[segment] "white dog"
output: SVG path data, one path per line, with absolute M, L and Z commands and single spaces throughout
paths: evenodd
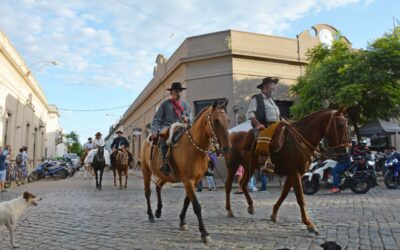
M 14 241 L 14 231 L 17 224 L 17 221 L 24 211 L 27 208 L 32 205 L 37 206 L 37 201 L 42 199 L 35 198 L 36 196 L 28 192 L 24 192 L 22 196 L 12 200 L 3 202 L 0 203 L 0 225 L 5 225 L 9 229 L 10 235 L 10 240 L 12 248 L 18 247 Z

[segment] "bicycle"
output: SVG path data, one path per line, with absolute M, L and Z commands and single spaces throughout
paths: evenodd
M 10 161 L 7 165 L 7 171 L 5 181 L 5 188 L 9 188 L 11 185 L 13 180 L 14 181 L 15 181 L 17 185 L 21 185 L 19 183 L 20 179 L 16 177 L 20 174 L 18 174 L 18 170 L 16 166 L 14 161 Z

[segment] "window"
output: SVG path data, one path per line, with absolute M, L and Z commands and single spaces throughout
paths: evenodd
M 218 99 L 212 99 L 206 100 L 194 101 L 195 116 L 197 116 L 201 111 L 203 109 L 206 107 L 213 105 L 214 101 L 217 101 L 219 105 L 226 101 L 226 98 L 220 98 Z

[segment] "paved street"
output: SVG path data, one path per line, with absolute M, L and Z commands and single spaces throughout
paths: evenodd
M 162 218 L 151 224 L 147 219 L 145 200 L 142 188 L 142 181 L 136 177 L 130 176 L 127 190 L 119 190 L 112 186 L 111 173 L 107 173 L 102 192 L 95 190 L 93 180 L 88 180 L 75 176 L 66 180 L 56 181 L 46 180 L 12 189 L 5 194 L 0 194 L 1 201 L 16 197 L 26 189 L 43 198 L 39 206 L 30 208 L 20 219 L 16 232 L 16 242 L 20 245 L 20 249 L 153 249 L 198 248 L 225 249 L 233 248 L 252 249 L 276 249 L 286 247 L 292 249 L 320 249 L 319 245 L 328 240 L 334 240 L 347 249 L 400 249 L 400 190 L 388 190 L 383 185 L 370 191 L 367 195 L 356 195 L 349 191 L 336 195 L 330 195 L 324 190 L 316 195 L 306 197 L 308 212 L 319 230 L 319 235 L 315 236 L 307 232 L 300 220 L 300 212 L 292 192 L 279 212 L 279 221 L 275 224 L 268 219 L 273 205 L 279 195 L 280 188 L 271 188 L 266 192 L 258 192 L 252 193 L 255 203 L 256 212 L 254 216 L 248 214 L 244 195 L 233 195 L 232 203 L 236 218 L 227 218 L 224 206 L 225 196 L 222 187 L 217 191 L 205 191 L 197 196 L 202 204 L 204 221 L 213 242 L 207 246 L 201 244 L 197 220 L 191 208 L 188 210 L 187 219 L 189 230 L 184 232 L 179 231 L 179 215 L 183 202 L 184 190 L 178 187 L 166 186 L 163 192 L 164 205 Z M 3 239 L 0 245 L 0 249 L 10 249 L 8 232 L 5 227 L 0 230 Z M 156 202 L 155 188 L 152 197 L 154 210 Z

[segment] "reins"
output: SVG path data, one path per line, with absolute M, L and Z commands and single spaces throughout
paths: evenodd
M 209 125 L 210 125 L 212 133 L 212 135 L 209 140 L 211 145 L 217 145 L 217 138 L 216 134 L 212 125 L 211 119 L 211 115 L 214 113 L 225 113 L 225 111 L 209 111 L 206 117 Z M 209 148 L 207 149 L 202 149 L 200 145 L 194 141 L 194 140 L 190 132 L 190 128 L 186 130 L 186 133 L 191 144 L 199 151 L 205 154 L 206 154 L 209 152 Z

